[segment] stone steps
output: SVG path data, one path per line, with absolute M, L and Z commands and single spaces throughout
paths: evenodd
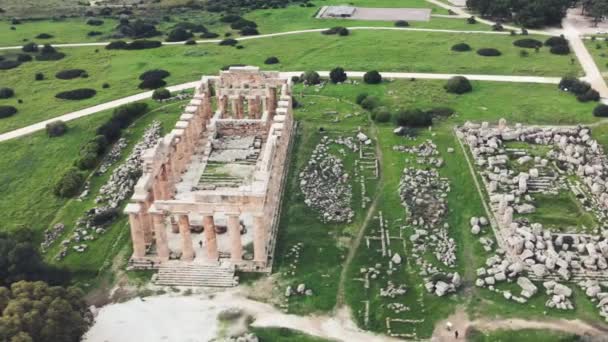
M 189 286 L 212 287 L 233 287 L 239 284 L 235 277 L 235 270 L 233 266 L 207 265 L 178 262 L 177 263 L 169 262 L 160 266 L 155 282 L 156 285 L 169 286 Z

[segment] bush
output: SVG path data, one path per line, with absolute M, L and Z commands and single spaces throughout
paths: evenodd
M 59 79 L 66 80 L 77 78 L 81 77 L 84 74 L 86 74 L 86 71 L 82 69 L 67 69 L 69 70 L 64 70 L 57 73 L 56 73 L 55 77 Z
M 12 116 L 18 112 L 18 111 L 15 107 L 11 106 L 1 105 L 0 108 L 0 119 L 2 118 L 6 118 Z
M 143 80 L 138 87 L 141 89 L 155 89 L 160 88 L 166 86 L 166 82 L 162 79 L 158 78 L 151 78 Z
M 4 88 L 0 88 L 0 99 L 5 99 L 10 98 L 14 96 L 14 90 L 10 88 L 2 87 Z
M 102 136 L 109 142 L 113 142 L 115 141 L 120 137 L 121 133 L 121 129 L 120 124 L 116 121 L 109 121 L 99 126 L 96 132 L 97 134 Z
M 593 111 L 593 115 L 596 117 L 604 117 L 602 118 L 608 117 L 608 105 L 604 104 L 599 104 L 599 105 L 595 107 Z
M 523 38 L 525 39 L 520 39 L 513 42 L 513 45 L 518 47 L 525 48 L 538 48 L 542 46 L 544 44 L 540 41 L 535 39 L 529 38 Z
M 277 64 L 279 63 L 279 59 L 277 57 L 274 56 L 270 57 L 269 57 L 263 62 L 268 65 Z
M 197 44 L 196 40 L 192 39 L 188 39 L 185 43 L 185 45 L 195 45 Z
M 107 45 L 106 45 L 105 49 L 109 50 L 113 50 L 115 49 L 117 50 L 122 49 L 126 49 L 128 45 L 129 44 L 124 41 L 123 41 L 120 40 L 111 42 Z
M 94 214 L 91 221 L 96 226 L 103 226 L 107 225 L 112 222 L 118 217 L 119 213 L 117 209 L 113 208 L 109 208 L 105 210 L 103 210 Z
M 427 127 L 432 125 L 432 119 L 431 115 L 418 109 L 414 109 L 412 110 L 400 110 L 396 115 L 396 122 L 399 126 L 416 127 Z
M 387 110 L 378 110 L 380 111 L 376 111 L 375 114 L 374 120 L 379 123 L 385 123 L 390 121 L 391 119 L 391 113 Z
M 17 55 L 17 61 L 22 63 L 27 62 L 29 62 L 33 60 L 32 56 L 27 54 L 26 54 L 21 53 Z
M 39 34 L 34 38 L 41 39 L 49 39 L 54 37 L 53 35 L 45 33 L 41 33 Z
M 372 70 L 365 73 L 363 79 L 365 83 L 370 84 L 377 84 L 381 83 L 382 79 L 382 78 L 381 74 L 377 71 L 376 70 Z
M 72 168 L 65 173 L 59 180 L 56 184 L 54 190 L 55 195 L 61 197 L 68 198 L 77 196 L 84 183 L 85 179 L 84 175 L 77 168 Z
M 100 26 L 104 24 L 104 21 L 100 19 L 92 18 L 88 18 L 85 23 L 88 25 L 93 26 Z
M 166 41 L 171 42 L 185 41 L 193 37 L 193 33 L 182 28 L 176 28 L 169 32 L 168 36 L 166 40 Z
M 317 72 L 313 71 L 307 71 L 299 78 L 301 78 L 303 83 L 307 85 L 315 85 L 320 83 L 321 81 L 320 75 Z
M 573 76 L 564 76 L 560 81 L 558 88 L 564 91 L 567 91 L 577 95 L 581 95 L 589 91 L 591 87 L 589 83 L 581 81 L 577 78 Z
M 368 97 L 368 94 L 366 93 L 361 93 L 357 95 L 355 102 L 360 105 L 363 101 L 364 100 Z
M 120 128 L 125 128 L 129 126 L 135 119 L 147 112 L 149 106 L 145 103 L 138 103 L 134 103 L 128 104 L 115 109 L 112 116 L 111 121 L 119 124 Z
M 561 36 L 555 36 L 549 38 L 545 41 L 545 45 L 551 47 L 561 45 L 568 45 L 568 41 L 565 37 Z
M 163 79 L 170 76 L 170 74 L 168 71 L 161 69 L 152 69 L 143 73 L 139 76 L 139 80 L 158 79 Z
M 219 42 L 219 45 L 222 46 L 234 46 L 239 43 L 238 42 L 236 39 L 231 38 L 227 38 Z
M 379 105 L 379 101 L 376 97 L 372 96 L 368 96 L 360 103 L 361 107 L 367 110 L 372 110 L 378 106 Z
M 59 99 L 72 100 L 78 100 L 87 99 L 92 97 L 96 95 L 96 91 L 94 89 L 86 88 L 80 88 L 82 89 L 78 89 L 67 91 L 61 92 L 55 95 L 55 97 Z
M 519 57 L 524 57 L 524 58 L 529 56 L 529 52 L 526 50 L 520 50 L 519 55 L 521 56 Z
M 470 16 L 472 17 L 467 18 L 467 23 L 470 24 L 476 24 L 477 22 L 476 18 L 474 16 Z
M 0 70 L 6 70 L 15 68 L 19 66 L 20 66 L 21 63 L 19 61 L 3 60 L 1 61 L 0 62 Z
M 448 80 L 448 81 L 444 87 L 448 93 L 463 94 L 472 91 L 472 87 L 471 84 L 467 78 L 462 76 L 455 76 Z
M 64 53 L 56 52 L 54 53 L 49 53 L 37 55 L 36 58 L 37 61 L 55 61 L 63 59 L 66 55 Z
M 430 115 L 433 118 L 445 118 L 449 117 L 455 113 L 454 109 L 447 107 L 435 107 L 426 111 L 426 113 Z
M 220 20 L 221 22 L 230 23 L 237 21 L 241 19 L 243 19 L 239 16 L 234 14 L 229 14 L 220 18 Z
M 493 48 L 482 48 L 478 50 L 477 49 L 477 54 L 482 56 L 491 57 L 500 56 L 501 54 L 502 53 L 498 50 Z
M 208 31 L 206 27 L 204 25 L 187 22 L 180 22 L 173 27 L 174 29 L 181 28 L 189 31 L 195 33 L 203 33 Z
M 329 29 L 322 31 L 321 33 L 325 35 L 333 35 L 337 34 L 343 36 L 345 36 L 349 34 L 349 32 L 347 28 L 339 26 L 335 27 L 333 27 Z
M 589 89 L 584 93 L 577 96 L 577 100 L 581 102 L 599 101 L 600 100 L 600 96 L 598 92 L 597 91 L 593 89 Z
M 22 46 L 22 51 L 25 52 L 31 53 L 38 52 L 38 48 L 39 49 L 37 44 L 33 42 L 30 42 Z
M 48 136 L 51 137 L 58 137 L 63 135 L 67 132 L 68 128 L 67 124 L 61 120 L 57 120 L 47 124 L 46 127 L 46 131 Z
M 492 25 L 492 29 L 493 31 L 497 31 L 499 32 L 504 31 L 504 29 L 503 25 L 499 23 L 494 23 L 496 24 Z
M 396 21 L 394 25 L 397 27 L 408 27 L 409 25 L 410 24 L 406 21 L 404 20 L 399 20 L 397 21 Z
M 452 51 L 461 52 L 471 51 L 471 47 L 468 44 L 464 43 L 460 43 L 453 45 L 451 48 Z
M 81 170 L 90 170 L 94 169 L 97 165 L 98 163 L 99 157 L 97 154 L 93 153 L 86 153 L 82 155 L 74 162 L 74 166 Z
M 347 75 L 342 67 L 338 67 L 331 70 L 329 76 L 332 83 L 340 83 L 344 82 L 347 78 Z
M 103 33 L 99 31 L 91 31 L 87 33 L 87 36 L 92 37 L 102 35 Z
M 149 40 L 135 40 L 127 45 L 126 50 L 139 50 L 157 48 L 162 46 L 162 42 L 161 41 Z
M 259 32 L 256 28 L 247 26 L 240 30 L 240 34 L 244 36 L 248 36 L 257 35 L 259 34 Z
M 219 34 L 212 32 L 206 32 L 202 34 L 199 36 L 202 38 L 208 39 L 211 39 L 219 37 Z
M 39 72 L 35 74 L 35 79 L 36 81 L 40 81 L 44 80 L 44 74 L 40 72 Z
M 555 45 L 550 48 L 550 52 L 553 54 L 560 55 L 566 55 L 570 53 L 570 49 L 568 45 Z
M 41 50 L 40 48 L 40 53 L 43 54 L 53 54 L 58 52 L 56 50 L 52 45 L 48 44 L 44 44 L 42 48 Z
M 155 100 L 162 100 L 167 99 L 171 97 L 171 93 L 168 89 L 164 88 L 160 88 L 153 91 L 152 98 Z
M 107 89 L 111 87 L 110 86 L 109 83 L 103 83 L 102 86 L 103 89 Z
M 255 28 L 257 28 L 257 24 L 255 22 L 241 18 L 231 23 L 230 27 L 235 30 L 241 30 L 246 27 Z

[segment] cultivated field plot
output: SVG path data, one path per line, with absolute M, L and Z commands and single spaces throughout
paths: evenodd
M 608 195 L 605 191 L 608 161 L 600 144 L 591 137 L 591 130 L 583 127 L 526 127 L 519 125 L 508 127 L 505 120 L 500 120 L 498 126 L 467 123 L 456 131 L 459 138 L 469 146 L 475 170 L 486 194 L 486 210 L 490 211 L 490 219 L 498 247 L 494 255 L 487 259 L 486 268 L 478 268 L 476 286 L 488 286 L 492 291 L 502 292 L 507 300 L 524 303 L 536 294 L 539 288 L 530 280 L 543 281 L 543 286 L 552 297 L 545 303 L 546 307 L 567 310 L 574 308 L 570 298 L 572 289 L 555 281 L 575 281 L 592 299 L 604 290 L 601 284 L 606 278 L 608 243 L 605 237 L 607 226 L 604 222 L 608 216 Z M 599 299 L 600 316 L 608 315 L 608 300 Z M 478 218 L 471 218 L 471 232 L 476 235 L 481 232 Z M 510 279 L 515 280 L 521 289 L 498 287 Z

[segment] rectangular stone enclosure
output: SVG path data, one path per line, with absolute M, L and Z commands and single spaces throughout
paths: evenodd
M 131 268 L 156 268 L 163 265 L 182 265 L 190 263 L 233 267 L 243 271 L 270 272 L 280 210 L 280 200 L 287 169 L 286 161 L 291 143 L 293 122 L 290 79 L 281 77 L 278 72 L 264 72 L 255 67 L 233 67 L 217 76 L 204 76 L 200 85 L 196 87 L 194 96 L 172 131 L 154 147 L 144 153 L 143 173 L 135 187 L 133 196 L 125 211 L 129 216 L 133 251 L 130 263 Z
M 431 16 L 431 9 L 415 8 L 372 8 L 343 6 L 324 6 L 319 11 L 317 18 L 324 19 L 334 19 L 339 18 L 343 19 L 364 20 L 397 21 L 397 20 L 414 21 L 429 21 Z

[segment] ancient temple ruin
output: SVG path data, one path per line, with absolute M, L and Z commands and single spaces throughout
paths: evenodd
M 186 265 L 225 266 L 244 271 L 268 272 L 271 268 L 280 210 L 280 200 L 287 169 L 287 162 L 293 129 L 291 82 L 288 78 L 282 78 L 278 72 L 261 71 L 255 67 L 233 67 L 217 76 L 204 76 L 192 99 L 172 131 L 154 147 L 144 153 L 143 174 L 137 183 L 130 203 L 125 210 L 129 217 L 133 249 L 130 266 L 134 268 L 182 267 Z

